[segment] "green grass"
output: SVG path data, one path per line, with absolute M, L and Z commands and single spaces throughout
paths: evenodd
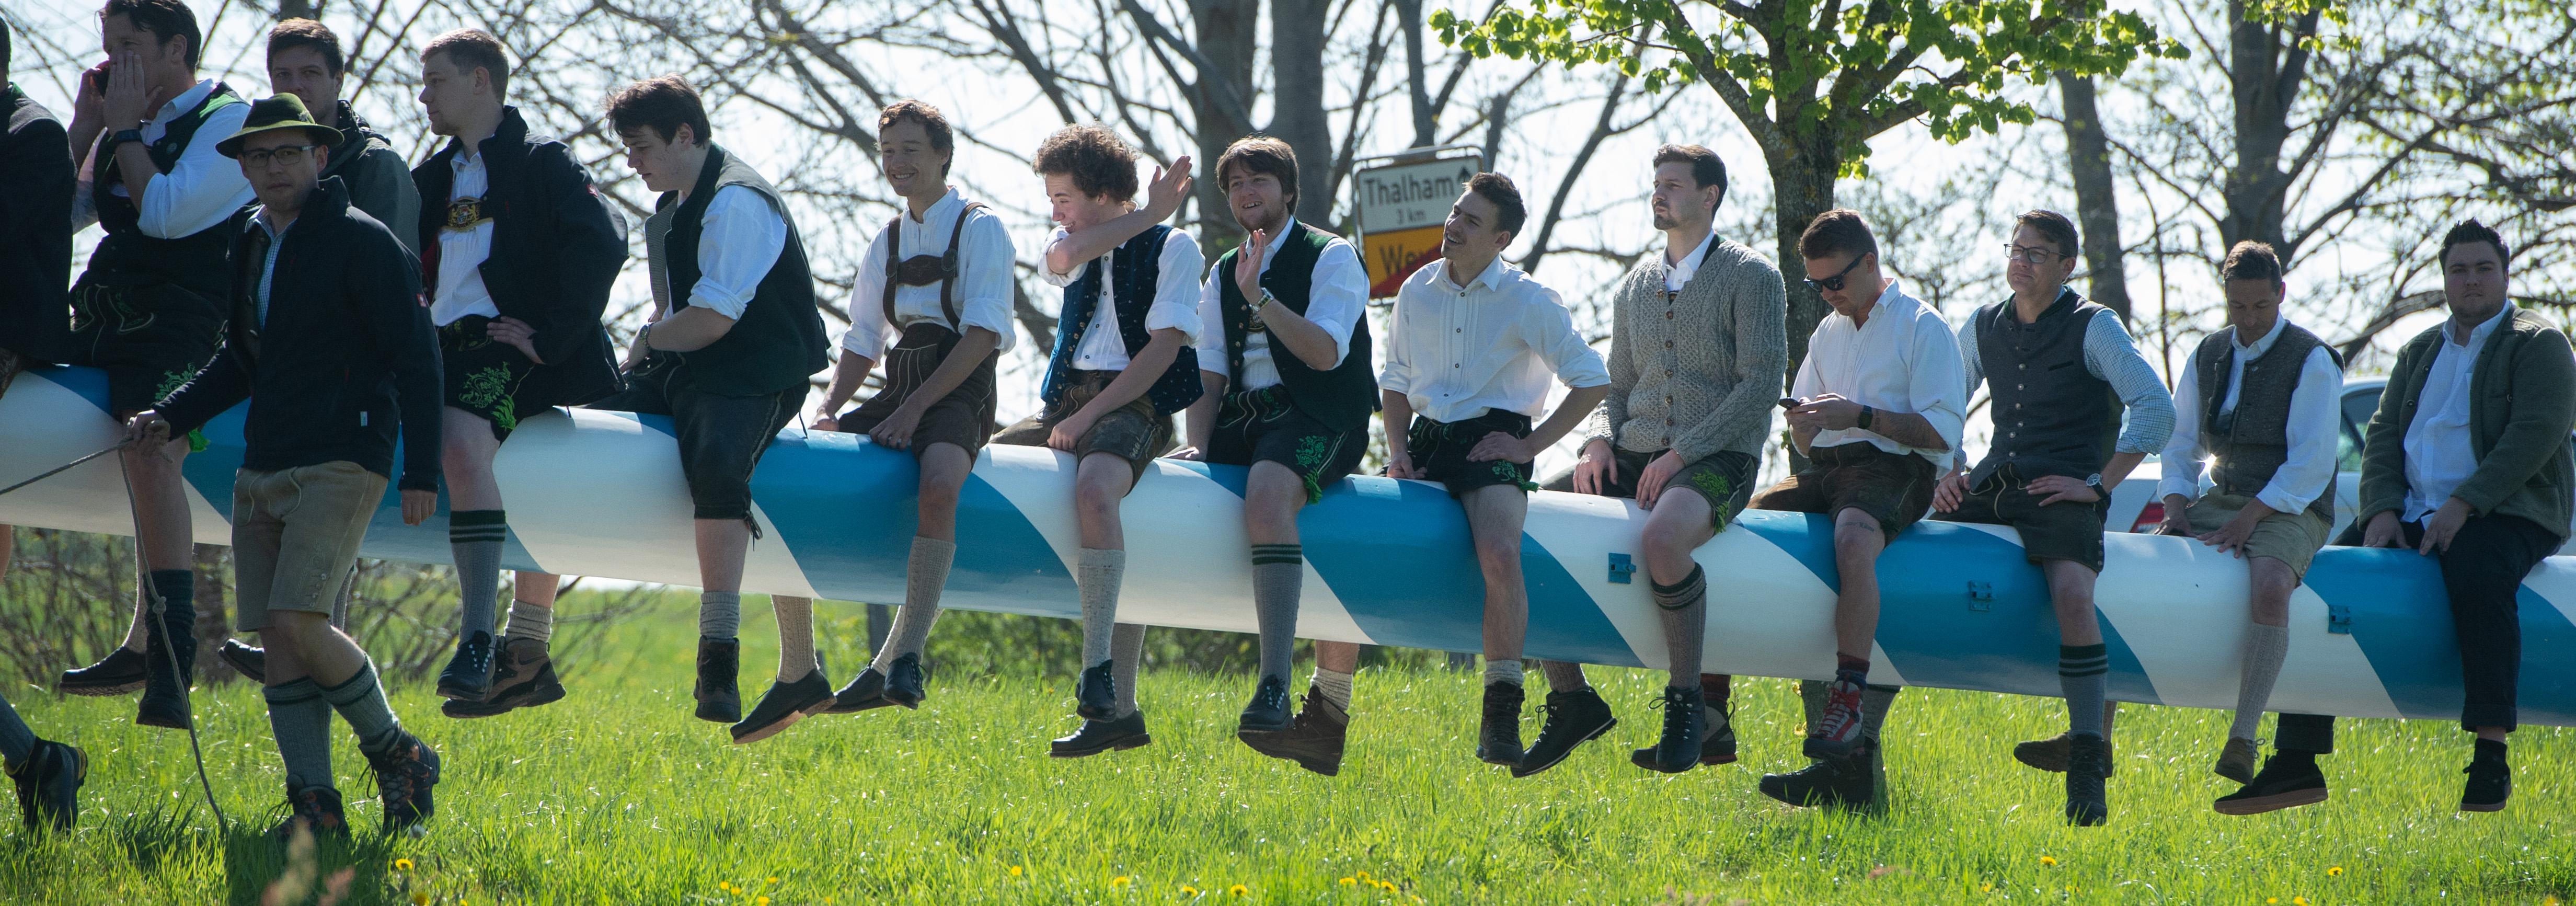
M 2230 788 L 2206 769 L 2225 726 L 2220 712 L 2134 707 L 2121 715 L 2110 827 L 2064 828 L 2057 780 L 2009 762 L 2008 745 L 2061 727 L 2055 703 L 1965 692 L 1913 691 L 1899 698 L 1888 741 L 1894 808 L 1881 818 L 1788 809 L 1753 792 L 1760 772 L 1794 767 L 1798 706 L 1785 681 L 1738 684 L 1746 763 L 1663 778 L 1629 766 L 1625 753 L 1655 732 L 1652 673 L 1595 670 L 1624 722 L 1551 773 L 1521 781 L 1471 760 L 1476 694 L 1474 675 L 1402 669 L 1363 673 L 1350 756 L 1339 779 L 1259 757 L 1232 739 L 1232 718 L 1250 689 L 1242 677 L 1156 672 L 1142 686 L 1155 744 L 1070 763 L 1045 758 L 1045 740 L 1071 728 L 1066 678 L 936 677 L 924 709 L 814 718 L 758 746 L 731 747 L 721 727 L 688 716 L 688 614 L 669 607 L 620 629 L 604 655 L 574 670 L 565 702 L 484 722 L 441 719 L 426 686 L 397 690 L 397 711 L 446 758 L 437 814 L 424 838 L 368 842 L 379 817 L 363 762 L 343 735 L 336 756 L 361 846 L 323 852 L 320 873 L 353 866 L 350 902 L 591 903 L 866 903 L 1181 902 L 1189 884 L 1209 903 L 1667 903 L 2033 902 L 2234 903 L 2539 902 L 2576 893 L 2576 818 L 2570 818 L 2570 735 L 2537 727 L 2516 734 L 2517 795 L 2509 812 L 2471 817 L 2454 812 L 2467 738 L 2440 722 L 2349 721 L 2328 804 L 2247 819 L 2214 815 L 2207 801 Z M 79 829 L 69 840 L 0 833 L 0 901 L 57 904 L 250 902 L 289 862 L 254 833 L 279 818 L 283 784 L 255 688 L 233 683 L 198 695 L 208 768 L 237 833 L 222 837 L 199 795 L 184 735 L 133 726 L 130 700 L 58 699 L 28 687 L 9 692 L 41 735 L 76 740 L 94 759 Z M 836 681 L 856 664 L 854 606 L 831 610 Z M 746 652 L 746 692 L 764 688 L 771 649 Z M 772 634 L 764 618 L 744 632 L 756 644 Z

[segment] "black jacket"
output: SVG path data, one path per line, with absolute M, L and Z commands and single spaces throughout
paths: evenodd
M 70 212 L 76 188 L 75 166 L 70 157 L 64 125 L 48 111 L 11 85 L 0 91 L 0 116 L 6 116 L 6 134 L 0 136 L 0 347 L 43 361 L 63 361 L 69 354 L 68 310 L 72 235 Z
M 337 103 L 337 127 L 343 134 L 342 143 L 329 155 L 329 164 L 321 176 L 341 178 L 348 188 L 352 204 L 385 225 L 407 249 L 418 255 L 417 229 L 420 225 L 420 200 L 402 155 L 394 150 L 389 140 L 356 115 L 346 100 Z
M 196 428 L 248 396 L 244 468 L 267 471 L 345 460 L 390 478 L 398 420 L 404 449 L 403 490 L 436 490 L 440 474 L 442 386 L 437 340 L 421 298 L 418 265 L 386 227 L 349 203 L 345 185 L 336 178 L 324 180 L 283 236 L 272 278 L 266 324 L 258 316 L 256 291 L 270 242 L 253 206 L 227 223 L 232 274 L 227 335 L 222 352 L 190 381 L 155 406 L 179 433 Z
M 528 323 L 534 331 L 533 344 L 546 365 L 530 375 L 523 391 L 550 404 L 570 406 L 594 401 L 618 390 L 620 381 L 612 347 L 602 322 L 612 286 L 628 256 L 625 221 L 600 194 L 562 141 L 531 133 L 515 107 L 509 107 L 495 134 L 478 145 L 490 183 L 483 202 L 494 223 L 492 249 L 479 271 L 499 313 Z M 437 230 L 445 223 L 459 143 L 453 140 L 411 173 L 421 201 L 421 272 L 434 287 L 440 246 Z

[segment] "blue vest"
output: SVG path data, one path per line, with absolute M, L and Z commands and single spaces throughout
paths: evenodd
M 1107 278 L 1116 289 L 1115 319 L 1130 359 L 1140 354 L 1151 338 L 1144 324 L 1156 294 L 1161 248 L 1172 227 L 1158 224 L 1124 243 L 1113 255 Z M 1040 396 L 1050 410 L 1062 401 L 1083 336 L 1091 323 L 1101 296 L 1104 269 L 1098 260 L 1088 263 L 1081 277 L 1067 286 L 1048 372 Z M 1168 415 L 1186 408 L 1203 394 L 1195 348 L 1184 344 L 1168 369 L 1146 392 L 1159 414 Z

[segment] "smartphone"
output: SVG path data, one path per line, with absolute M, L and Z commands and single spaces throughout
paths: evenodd
M 112 72 L 113 61 L 103 61 L 90 70 L 87 75 L 92 81 L 91 86 L 94 92 L 103 94 Z
M 1778 403 L 1779 407 L 1785 410 L 1792 410 L 1803 404 L 1795 397 L 1784 397 L 1779 398 Z

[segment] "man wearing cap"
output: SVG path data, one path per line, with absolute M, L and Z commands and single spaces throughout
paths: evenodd
M 264 696 L 287 778 L 290 819 L 318 833 L 347 834 L 340 795 L 332 784 L 329 729 L 334 710 L 350 724 L 374 772 L 388 830 L 402 830 L 430 816 L 440 759 L 396 721 L 368 655 L 328 619 L 392 471 L 398 424 L 402 442 L 401 515 L 415 526 L 435 511 L 440 473 L 440 366 L 414 260 L 381 222 L 350 206 L 343 182 L 318 176 L 343 134 L 314 120 L 291 93 L 252 104 L 243 128 L 217 145 L 254 187 L 259 205 L 231 219 L 226 339 L 217 357 L 180 388 L 129 422 L 128 438 L 151 444 L 192 429 L 248 398 L 244 459 L 235 479 L 232 514 L 239 629 L 261 633 L 267 652 Z

